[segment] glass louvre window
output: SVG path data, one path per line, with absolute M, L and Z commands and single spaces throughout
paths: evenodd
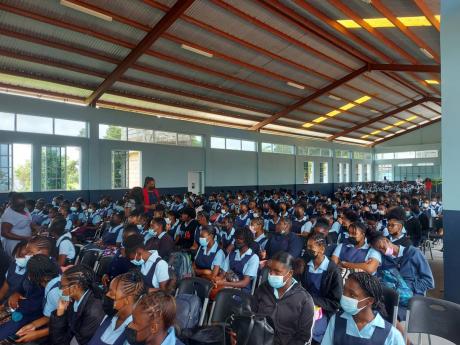
M 156 131 L 154 133 L 154 141 L 157 145 L 158 144 L 177 145 L 177 133 L 170 132 Z
M 12 170 L 12 145 L 8 144 L 0 144 L 0 192 L 7 192 L 12 190 L 13 181 Z
M 304 184 L 310 184 L 314 183 L 314 162 L 310 161 L 305 161 L 304 164 Z
M 261 145 L 261 151 L 267 153 L 272 153 L 273 151 L 273 144 L 269 143 L 266 143 L 262 142 Z
M 394 158 L 397 159 L 411 159 L 415 158 L 415 153 L 414 151 L 410 151 L 408 152 L 395 152 L 394 154 Z
M 123 189 L 132 188 L 136 186 L 141 186 L 141 152 L 139 151 L 116 150 L 112 152 L 112 188 L 117 189 Z
M 11 113 L 6 113 L 0 112 L 0 130 L 10 131 L 14 131 L 15 129 L 15 114 Z
M 211 137 L 211 148 L 214 149 L 225 149 L 225 138 L 215 137 Z
M 363 164 L 356 164 L 356 182 L 363 182 L 364 180 Z
M 438 154 L 438 150 L 426 150 L 424 151 L 416 151 L 416 158 L 437 158 L 439 153 Z
M 289 154 L 293 155 L 295 150 L 293 145 L 275 144 L 273 144 L 273 153 L 288 154 Z
M 231 139 L 227 138 L 226 141 L 226 149 L 229 150 L 241 150 L 241 140 L 237 139 Z
M 54 134 L 59 135 L 77 137 L 88 137 L 88 130 L 86 122 L 70 120 L 60 119 L 55 118 L 54 121 Z
M 178 145 L 182 146 L 201 147 L 203 146 L 203 141 L 202 136 L 195 135 L 183 134 L 178 133 L 177 139 L 178 141 Z
M 127 129 L 128 128 L 119 126 L 111 125 L 99 124 L 99 139 L 114 140 L 119 140 L 126 141 L 127 139 Z
M 153 143 L 153 130 L 140 129 L 136 128 L 128 128 L 127 131 L 127 140 L 129 141 L 136 142 L 149 143 Z
M 44 117 L 28 115 L 17 114 L 16 121 L 16 130 L 20 132 L 24 132 L 44 134 L 53 134 L 53 118 Z
M 41 163 L 42 167 L 41 176 L 41 186 L 43 191 L 54 190 L 77 190 L 81 189 L 80 184 L 81 156 L 81 148 L 68 146 L 42 146 L 42 152 Z
M 28 144 L 21 144 L 13 143 L 10 147 L 10 151 L 12 145 L 12 184 L 10 187 L 12 191 L 21 192 L 32 192 L 32 145 Z
M 319 177 L 320 183 L 328 183 L 328 163 L 326 162 L 321 162 L 320 164 Z
M 242 151 L 256 152 L 256 143 L 255 141 L 251 141 L 243 140 L 241 141 Z
M 387 180 L 392 181 L 393 179 L 393 166 L 390 164 L 378 164 L 376 168 L 376 180 L 380 182 L 384 180 L 384 176 L 385 178 L 386 176 Z
M 365 164 L 365 171 L 364 169 L 365 176 L 364 178 L 365 182 L 371 182 L 372 180 L 372 169 L 371 164 Z

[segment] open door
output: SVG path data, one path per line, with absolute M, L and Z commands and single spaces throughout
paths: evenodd
M 188 174 L 188 192 L 191 192 L 198 195 L 203 194 L 204 194 L 204 172 L 200 171 L 189 171 Z

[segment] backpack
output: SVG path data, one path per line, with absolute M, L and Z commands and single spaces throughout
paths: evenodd
M 396 268 L 392 268 L 379 271 L 379 278 L 382 284 L 387 287 L 398 292 L 399 296 L 400 296 L 400 300 L 399 304 L 404 307 L 408 307 L 409 301 L 413 296 L 413 292 Z
M 170 276 L 170 278 L 173 278 L 179 281 L 185 278 L 191 277 L 193 276 L 192 265 L 190 254 L 183 252 L 174 252 L 169 255 L 168 265 Z
M 182 330 L 189 330 L 194 328 L 198 325 L 201 313 L 202 306 L 200 298 L 196 295 L 192 294 L 178 294 L 176 297 L 177 312 L 176 319 L 179 326 Z

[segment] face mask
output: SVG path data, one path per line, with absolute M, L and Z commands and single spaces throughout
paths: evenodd
M 90 214 L 94 212 L 95 211 L 91 208 L 89 208 L 88 210 L 88 214 L 89 212 Z
M 114 299 L 111 298 L 105 295 L 103 297 L 102 306 L 104 313 L 109 317 L 110 317 L 114 316 L 117 312 L 118 311 L 114 309 Z
M 244 246 L 244 244 L 235 242 L 234 247 L 235 245 L 235 248 L 239 250 L 243 248 Z
M 150 228 L 148 231 L 148 232 L 151 236 L 156 237 L 157 235 L 155 231 L 155 230 Z
M 199 241 L 200 246 L 205 247 L 207 247 L 208 243 L 208 240 L 205 238 L 201 237 L 200 236 Z
M 82 210 L 86 210 L 88 208 L 84 205 L 82 205 Z
M 428 208 L 429 204 L 427 203 L 423 203 L 423 207 L 426 208 Z
M 137 226 L 138 230 L 142 231 L 144 228 L 141 224 L 138 224 Z
M 354 237 L 349 237 L 348 240 L 349 244 L 354 245 L 352 246 L 356 246 L 358 243 L 357 239 Z
M 21 268 L 25 268 L 28 262 L 29 258 L 23 257 L 25 258 L 15 258 L 15 262 L 17 266 Z
M 142 259 L 137 260 L 136 258 L 130 261 L 133 265 L 138 266 L 142 266 L 145 262 L 145 260 L 141 258 Z
M 268 281 L 269 285 L 275 289 L 279 289 L 283 287 L 286 283 L 285 281 L 284 283 L 284 276 L 280 276 L 268 274 Z
M 53 208 L 54 207 L 58 206 L 56 205 L 58 204 L 54 201 L 52 201 Z
M 437 205 L 436 204 L 436 201 L 432 201 L 431 204 L 433 206 Z
M 165 218 L 165 223 L 167 224 L 171 224 L 171 220 L 169 218 Z
M 131 328 L 127 327 L 126 329 L 125 327 L 125 333 L 127 342 L 132 345 L 145 345 L 146 343 L 146 341 L 137 341 L 137 331 Z
M 255 218 L 259 218 L 259 214 L 257 213 L 253 213 L 253 217 Z
M 411 212 L 410 211 L 406 211 L 406 217 L 410 217 L 411 216 Z
M 77 208 L 75 207 L 70 207 L 70 211 L 75 212 L 77 211 Z
M 384 214 L 385 216 L 385 211 L 383 210 L 379 210 L 379 214 L 383 216 Z
M 315 251 L 308 249 L 307 248 L 307 253 L 309 257 L 313 260 L 314 258 L 315 260 L 318 255 Z
M 393 247 L 387 247 L 385 253 L 386 256 L 393 256 L 394 252 L 394 251 Z
M 250 225 L 249 227 L 250 231 L 254 234 L 256 233 L 256 231 L 254 227 L 255 226 Z
M 358 300 L 343 295 L 340 300 L 340 304 L 343 310 L 349 314 L 354 315 L 358 314 L 361 310 L 362 310 L 367 307 L 365 306 L 361 308 L 358 308 L 358 304 L 362 301 L 363 301 L 369 298 L 370 297 L 367 297 L 363 299 L 358 301 Z
M 69 295 L 65 295 L 64 296 L 63 291 L 61 288 L 59 291 L 59 297 L 62 301 L 66 302 L 70 302 L 70 297 Z

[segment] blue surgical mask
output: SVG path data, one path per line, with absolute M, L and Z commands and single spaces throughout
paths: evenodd
M 70 302 L 70 297 L 69 295 L 65 295 L 63 294 L 63 290 L 61 289 L 59 289 L 59 298 L 65 302 Z
M 144 229 L 143 225 L 139 224 L 137 226 L 138 230 L 142 230 L 141 231 Z
M 15 262 L 17 266 L 21 268 L 25 268 L 27 264 L 29 259 L 31 258 L 29 257 L 25 257 L 21 258 L 15 258 Z
M 362 310 L 367 307 L 365 306 L 361 308 L 358 308 L 358 304 L 362 301 L 363 301 L 369 298 L 370 297 L 367 297 L 361 300 L 354 299 L 346 296 L 342 295 L 340 302 L 340 304 L 343 310 L 349 314 L 354 315 L 358 314 L 361 310 Z
M 70 209 L 72 212 L 76 212 L 77 211 L 77 207 L 70 207 Z
M 284 276 L 273 275 L 269 274 L 268 277 L 268 281 L 269 285 L 275 289 L 279 289 L 283 287 L 286 283 L 284 280 Z
M 136 266 L 142 266 L 145 262 L 145 260 L 141 257 L 140 259 L 136 259 L 137 255 L 136 255 L 135 259 L 131 260 L 131 263 Z
M 199 241 L 200 246 L 205 247 L 208 245 L 208 240 L 205 238 L 201 237 L 200 236 Z
M 148 231 L 148 232 L 151 236 L 156 237 L 156 233 L 154 229 L 150 228 Z

